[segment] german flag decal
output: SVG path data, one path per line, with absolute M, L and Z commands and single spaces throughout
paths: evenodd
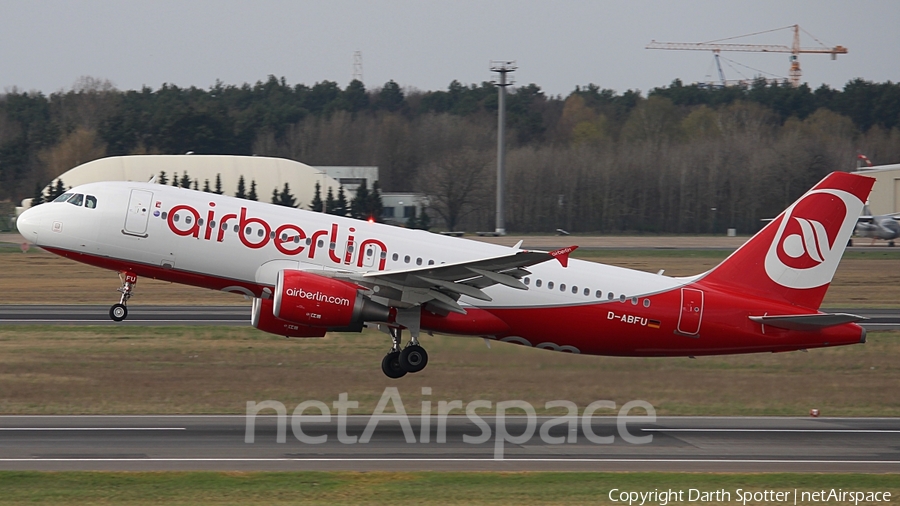
M 661 322 L 657 320 L 655 320 L 649 319 L 647 325 L 648 327 L 656 329 L 660 328 L 661 324 Z

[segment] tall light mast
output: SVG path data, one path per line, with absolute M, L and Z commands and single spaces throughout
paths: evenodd
M 494 83 L 498 86 L 498 143 L 497 166 L 497 179 L 495 235 L 506 235 L 504 210 L 505 204 L 505 105 L 506 87 L 514 83 L 507 80 L 507 74 L 517 70 L 516 62 L 507 60 L 497 61 L 491 61 L 490 67 L 491 71 L 499 73 L 499 81 Z

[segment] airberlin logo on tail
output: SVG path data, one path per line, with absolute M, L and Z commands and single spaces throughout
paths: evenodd
M 768 276 L 778 284 L 789 288 L 802 289 L 814 288 L 830 283 L 862 207 L 862 202 L 855 196 L 845 191 L 833 189 L 823 189 L 810 192 L 784 212 L 773 241 L 765 257 L 765 269 Z
M 782 248 L 785 255 L 791 259 L 786 262 L 795 263 L 797 268 L 806 268 L 823 263 L 830 255 L 833 246 L 829 241 L 828 234 L 821 222 L 811 219 L 805 219 L 794 216 L 792 218 L 800 228 L 800 233 L 793 233 L 785 237 L 782 243 Z

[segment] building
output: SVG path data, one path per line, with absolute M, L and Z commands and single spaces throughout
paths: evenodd
M 869 206 L 870 210 L 873 215 L 886 215 L 894 213 L 900 213 L 900 164 L 895 164 L 891 165 L 886 165 L 863 168 L 854 173 L 876 178 L 876 181 L 869 196 Z
M 379 168 L 376 166 L 316 166 L 315 169 L 323 172 L 338 182 L 339 186 L 343 186 L 348 199 L 353 197 L 360 186 L 365 183 L 367 188 L 371 190 L 376 182 L 379 180 Z M 323 187 L 323 195 L 327 193 L 327 187 Z M 335 193 L 338 191 L 338 185 L 333 188 Z
M 269 203 L 274 189 L 281 191 L 287 182 L 291 193 L 296 197 L 299 207 L 308 208 L 314 196 L 316 181 L 324 188 L 331 186 L 336 188 L 341 184 L 323 171 L 302 163 L 286 159 L 254 156 L 208 155 L 134 155 L 103 158 L 80 165 L 64 173 L 50 183 L 54 187 L 60 178 L 67 188 L 93 182 L 110 181 L 149 181 L 152 176 L 159 178 L 163 171 L 170 184 L 174 177 L 182 177 L 185 173 L 202 190 L 207 180 L 211 189 L 215 189 L 216 178 L 220 176 L 223 194 L 230 195 L 236 194 L 239 178 L 243 176 L 245 183 L 245 191 L 249 192 L 251 183 L 255 181 L 258 200 Z M 31 199 L 24 199 L 23 208 L 29 207 Z
M 336 196 L 339 186 L 344 186 L 346 198 L 352 200 L 363 181 L 370 190 L 378 179 L 378 166 L 328 166 L 314 167 L 288 159 L 254 156 L 212 155 L 133 155 L 103 158 L 83 164 L 71 169 L 52 181 L 49 186 L 54 187 L 60 179 L 67 188 L 89 183 L 105 181 L 148 181 L 153 177 L 159 179 L 163 171 L 170 185 L 175 177 L 181 178 L 185 173 L 202 190 L 208 180 L 211 191 L 215 189 L 216 177 L 220 178 L 223 194 L 235 196 L 239 177 L 244 176 L 246 193 L 250 190 L 251 182 L 255 181 L 258 201 L 270 202 L 273 190 L 281 191 L 287 182 L 300 208 L 308 209 L 314 195 L 317 181 L 321 187 L 321 199 L 325 199 L 329 186 Z M 425 195 L 406 193 L 382 193 L 384 222 L 396 225 L 406 225 L 408 218 L 419 213 L 427 201 Z M 16 216 L 31 205 L 31 198 L 22 201 L 22 207 L 16 208 Z
M 426 195 L 415 193 L 382 193 L 382 220 L 384 223 L 405 226 L 411 217 L 418 216 L 428 204 Z

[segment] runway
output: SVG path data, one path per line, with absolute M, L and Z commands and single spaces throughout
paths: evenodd
M 278 417 L 258 415 L 250 432 L 244 416 L 0 416 L 0 470 L 210 470 L 239 471 L 264 470 L 372 470 L 539 471 L 843 472 L 900 473 L 900 419 L 872 418 L 804 418 L 662 417 L 653 422 L 637 416 L 620 428 L 615 417 L 592 417 L 586 424 L 583 419 L 555 419 L 558 423 L 549 428 L 551 418 L 538 416 L 531 428 L 531 437 L 517 438 L 529 432 L 527 417 L 506 417 L 503 426 L 509 438 L 498 437 L 496 417 L 449 416 L 442 430 L 435 415 L 426 420 L 430 430 L 423 431 L 420 416 L 409 416 L 408 434 L 395 419 L 348 416 L 344 427 L 334 415 L 330 421 L 319 421 L 314 416 L 290 417 L 290 409 L 284 419 L 284 442 L 279 442 Z M 328 438 L 320 444 L 299 441 L 298 436 Z M 643 445 L 628 441 L 629 436 L 653 439 Z M 370 439 L 366 439 L 367 426 L 375 424 Z M 480 436 L 483 441 L 477 444 L 465 439 Z M 439 442 L 441 432 L 445 432 L 445 442 Z
M 129 306 L 129 316 L 125 321 L 118 323 L 112 321 L 108 315 L 109 306 L 89 305 L 0 305 L 0 324 L 50 324 L 73 325 L 250 325 L 250 306 L 143 306 L 134 304 Z M 900 330 L 900 309 L 844 309 L 824 309 L 828 312 L 849 313 L 869 318 L 861 323 L 867 330 Z
M 126 320 L 118 323 L 111 320 L 108 314 L 109 306 L 93 305 L 0 305 L 0 324 L 48 324 L 71 325 L 249 325 L 251 308 L 247 306 L 144 306 L 133 304 L 128 306 L 129 314 Z

